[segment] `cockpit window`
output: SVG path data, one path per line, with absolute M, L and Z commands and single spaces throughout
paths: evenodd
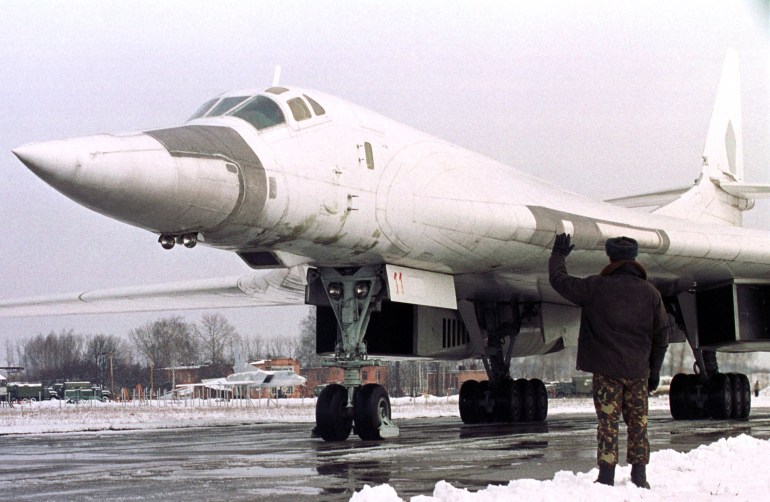
M 303 95 L 307 100 L 310 104 L 312 108 L 314 113 L 317 115 L 323 115 L 326 113 L 324 108 L 317 102 L 313 99 L 306 95 Z
M 238 97 L 229 97 L 223 99 L 206 114 L 206 116 L 217 116 L 224 115 L 225 113 L 244 101 L 249 97 L 247 96 L 240 96 Z
M 287 101 L 293 116 L 295 120 L 300 121 L 306 120 L 312 117 L 310 110 L 302 99 L 303 98 L 292 98 Z
M 214 104 L 217 100 L 217 97 L 206 102 L 198 108 L 194 114 L 187 120 L 191 120 L 202 117 Z
M 259 95 L 245 104 L 245 105 L 229 114 L 247 121 L 254 126 L 258 130 L 280 124 L 285 123 L 285 118 L 279 106 L 269 98 Z

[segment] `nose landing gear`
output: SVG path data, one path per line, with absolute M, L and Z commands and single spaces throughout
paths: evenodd
M 319 396 L 316 406 L 316 426 L 313 433 L 327 441 L 343 441 L 348 438 L 352 429 L 362 440 L 377 440 L 399 436 L 399 428 L 391 421 L 391 407 L 386 389 L 378 384 L 362 384 L 361 369 L 366 366 L 375 366 L 381 363 L 377 360 L 369 360 L 364 338 L 371 314 L 376 305 L 385 295 L 385 281 L 382 276 L 382 267 L 364 267 L 352 269 L 321 268 L 309 271 L 308 284 L 319 282 L 323 286 L 328 303 L 333 309 L 338 326 L 334 360 L 328 365 L 342 368 L 344 372 L 344 384 L 332 384 L 325 387 Z
M 199 233 L 188 233 L 176 236 L 169 234 L 160 234 L 158 241 L 164 249 L 169 250 L 175 247 L 176 243 L 180 243 L 187 248 L 194 248 L 197 244 L 198 240 L 202 239 L 202 235 Z

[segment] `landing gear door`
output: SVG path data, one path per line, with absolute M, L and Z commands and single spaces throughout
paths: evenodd
M 581 309 L 575 306 L 543 303 L 541 307 L 542 317 L 542 325 L 544 341 L 547 345 L 561 337 L 565 347 L 576 346 L 578 337 L 581 315 Z
M 391 301 L 405 303 L 443 308 L 453 310 L 457 309 L 456 293 L 453 276 L 444 274 L 391 265 L 386 265 L 386 273 Z

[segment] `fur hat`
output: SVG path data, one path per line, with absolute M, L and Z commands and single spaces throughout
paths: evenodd
M 607 254 L 611 261 L 628 260 L 634 260 L 638 253 L 638 244 L 636 240 L 624 236 L 622 237 L 608 239 L 605 244 L 605 249 Z

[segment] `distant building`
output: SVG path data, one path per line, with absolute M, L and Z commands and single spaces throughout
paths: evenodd
M 471 380 L 482 381 L 489 379 L 484 369 L 468 368 L 462 365 L 457 369 L 448 369 L 438 372 L 427 372 L 428 386 L 427 392 L 432 395 L 439 396 L 453 395 L 458 393 L 460 388 L 465 381 Z
M 8 399 L 8 395 L 7 378 L 2 374 L 0 374 L 0 403 L 4 403 L 9 400 Z
M 315 368 L 306 368 L 301 375 L 308 379 L 303 390 L 305 397 L 314 397 L 323 386 L 333 383 L 342 384 L 344 377 L 344 370 L 336 367 L 319 367 Z M 361 376 L 363 384 L 368 384 L 372 383 L 377 384 L 386 385 L 388 378 L 388 366 L 368 366 L 361 369 Z

